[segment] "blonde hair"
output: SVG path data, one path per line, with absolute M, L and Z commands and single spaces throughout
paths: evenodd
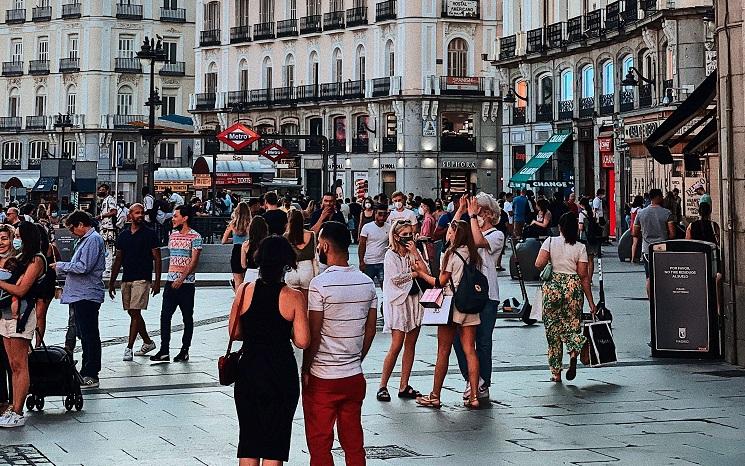
M 389 248 L 395 252 L 397 243 L 395 240 L 395 236 L 400 236 L 400 232 L 405 228 L 413 228 L 413 224 L 408 220 L 403 219 L 393 220 L 391 227 L 389 231 Z
M 242 236 L 247 234 L 251 220 L 251 214 L 249 206 L 245 201 L 238 202 L 238 204 L 232 214 L 231 222 L 232 222 L 235 233 Z

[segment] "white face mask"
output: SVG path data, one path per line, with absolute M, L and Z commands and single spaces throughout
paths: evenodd
M 403 207 L 403 203 L 399 201 L 398 202 L 394 202 L 394 208 L 397 210 L 401 210 Z
M 423 216 L 425 213 L 423 208 L 421 207 L 419 207 L 418 210 L 418 214 Z
M 479 228 L 483 227 L 485 223 L 485 219 L 483 217 L 479 216 L 477 218 L 477 223 L 479 227 Z
M 366 209 L 370 209 L 372 208 L 372 204 L 368 203 L 367 203 L 364 205 Z
M 451 202 L 450 202 L 447 207 L 447 212 L 453 212 L 454 210 L 454 204 Z

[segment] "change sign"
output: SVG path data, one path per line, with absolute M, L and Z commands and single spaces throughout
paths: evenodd
M 260 139 L 260 135 L 249 128 L 239 123 L 236 123 L 217 135 L 217 138 L 224 143 L 236 150 L 240 150 L 250 145 L 254 142 Z

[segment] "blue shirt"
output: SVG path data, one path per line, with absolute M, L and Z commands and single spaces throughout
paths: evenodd
M 104 302 L 105 290 L 102 277 L 105 269 L 105 248 L 103 239 L 92 227 L 77 243 L 70 262 L 56 262 L 56 270 L 66 273 L 66 280 L 61 299 L 61 304 L 69 304 L 85 300 L 100 303 Z
M 520 195 L 513 198 L 513 217 L 515 222 L 525 222 L 528 209 L 529 202 L 527 196 Z

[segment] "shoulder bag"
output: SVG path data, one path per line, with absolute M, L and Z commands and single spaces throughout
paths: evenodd
M 543 269 L 540 274 L 540 279 L 545 282 L 546 281 L 550 281 L 552 276 L 553 269 L 551 259 L 551 248 L 552 240 L 553 239 L 549 238 L 549 261 Z
M 230 330 L 230 336 L 228 346 L 225 355 L 220 357 L 218 361 L 218 372 L 220 385 L 228 386 L 234 383 L 237 379 L 239 368 L 238 369 L 241 353 L 241 349 L 235 352 L 231 352 L 234 340 L 232 336 L 234 334 L 235 326 L 240 324 L 240 311 L 242 310 L 245 296 L 248 285 L 245 285 L 243 289 L 238 307 L 238 314 L 235 319 L 234 325 Z

